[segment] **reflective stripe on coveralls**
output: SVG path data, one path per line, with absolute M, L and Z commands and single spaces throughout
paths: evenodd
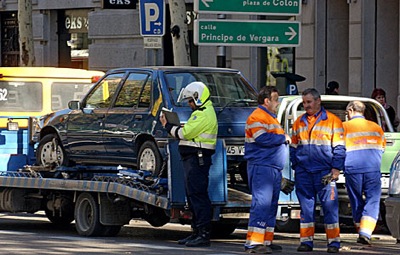
M 249 248 L 255 245 L 270 245 L 273 241 L 276 218 L 282 175 L 281 171 L 284 166 L 288 156 L 288 149 L 285 143 L 286 139 L 284 132 L 275 115 L 262 106 L 259 106 L 249 117 L 246 122 L 245 153 L 245 159 L 248 161 L 247 168 L 249 187 L 252 193 L 252 204 L 250 210 L 250 214 L 245 246 Z
M 341 120 L 335 115 L 327 111 L 322 107 L 320 111 L 311 117 L 305 114 L 298 118 L 293 125 L 292 143 L 290 149 L 290 158 L 292 163 L 292 167 L 295 171 L 296 193 L 301 206 L 300 233 L 300 239 L 301 243 L 313 247 L 313 241 L 315 230 L 315 222 L 314 213 L 316 198 L 317 195 L 320 199 L 324 215 L 325 229 L 329 246 L 333 246 L 340 247 L 340 234 L 338 208 L 338 197 L 336 183 L 332 182 L 325 186 L 320 182 L 323 176 L 331 173 L 332 168 L 343 169 L 344 165 L 345 153 L 343 134 L 343 126 Z
M 355 116 L 351 119 L 343 124 L 345 131 L 346 152 L 345 169 L 346 185 L 352 210 L 353 219 L 358 232 L 366 237 L 371 238 L 372 233 L 375 228 L 377 220 L 379 216 L 379 211 L 381 192 L 381 175 L 380 171 L 382 155 L 386 145 L 386 140 L 382 128 L 374 122 L 366 120 L 364 116 Z M 362 196 L 365 195 L 365 200 Z

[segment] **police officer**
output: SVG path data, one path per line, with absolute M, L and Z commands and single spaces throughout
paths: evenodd
M 185 183 L 185 189 L 188 202 L 189 208 L 192 213 L 192 223 L 193 233 L 188 237 L 178 241 L 179 244 L 184 244 L 189 247 L 210 246 L 210 232 L 212 213 L 211 203 L 208 194 L 209 172 L 212 161 L 210 156 L 214 155 L 217 138 L 218 125 L 215 111 L 210 100 L 210 94 L 209 90 L 203 82 L 192 82 L 182 89 L 177 100 L 178 102 L 187 101 L 193 111 L 188 121 L 183 127 L 170 124 L 163 115 L 160 118 L 162 125 L 166 128 L 170 135 L 180 140 L 179 145 L 179 150 L 183 163 Z
M 314 216 L 315 202 L 318 196 L 322 206 L 324 214 L 325 229 L 328 242 L 327 253 L 335 253 L 339 252 L 340 244 L 340 234 L 338 208 L 338 197 L 336 184 L 333 180 L 337 179 L 344 166 L 345 156 L 345 149 L 343 135 L 343 128 L 342 121 L 334 114 L 325 110 L 321 105 L 321 98 L 319 92 L 313 88 L 308 88 L 302 94 L 303 106 L 306 112 L 297 119 L 293 125 L 292 143 L 290 149 L 290 158 L 292 163 L 292 167 L 295 171 L 295 181 L 296 193 L 300 203 L 301 208 L 300 233 L 300 245 L 297 250 L 300 252 L 309 252 L 313 250 L 313 241 L 315 230 L 315 221 Z
M 386 145 L 384 132 L 378 124 L 372 121 L 366 120 L 364 116 L 365 106 L 361 101 L 353 101 L 348 104 L 346 108 L 346 112 L 350 120 L 343 123 L 346 146 L 345 175 L 347 188 L 351 206 L 354 223 L 359 234 L 357 242 L 363 244 L 371 244 L 371 236 L 376 224 L 379 215 L 379 211 L 381 192 L 381 174 L 380 170 L 382 155 Z M 365 195 L 365 200 L 362 196 Z
M 282 175 L 281 171 L 288 159 L 288 145 L 290 142 L 290 136 L 285 133 L 276 117 L 277 108 L 279 104 L 278 97 L 279 99 L 278 90 L 274 87 L 263 87 L 260 91 L 258 97 L 258 102 L 259 106 L 248 118 L 246 123 L 245 138 L 245 158 L 247 162 L 248 183 L 252 194 L 252 202 L 250 210 L 250 215 L 245 246 L 246 253 L 270 253 L 282 250 L 282 246 L 272 244 L 278 206 L 279 195 L 281 188 Z

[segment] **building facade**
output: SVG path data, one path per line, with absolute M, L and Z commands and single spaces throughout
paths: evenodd
M 387 91 L 387 101 L 400 113 L 399 58 L 399 0 L 274 0 L 278 2 L 299 2 L 301 6 L 301 14 L 296 17 L 270 17 L 250 15 L 224 15 L 225 19 L 242 19 L 246 20 L 269 19 L 295 19 L 301 21 L 301 42 L 299 47 L 293 48 L 230 46 L 225 47 L 211 46 L 196 46 L 191 43 L 191 55 L 192 65 L 201 66 L 222 66 L 218 57 L 223 56 L 224 66 L 240 69 L 256 87 L 276 83 L 270 72 L 294 72 L 305 77 L 305 81 L 297 83 L 299 91 L 312 86 L 324 93 L 326 83 L 333 79 L 339 82 L 341 95 L 370 96 L 374 87 L 380 87 Z M 170 31 L 170 20 L 167 0 L 166 23 L 166 32 L 162 39 L 162 48 L 156 49 L 144 48 L 143 38 L 140 34 L 140 23 L 138 3 L 134 0 L 32 0 L 32 20 L 36 66 L 56 66 L 106 70 L 119 67 L 151 65 L 173 65 L 172 41 Z M 18 0 L 0 0 L 1 66 L 19 66 L 18 25 Z M 189 25 L 189 39 L 193 43 L 193 20 L 199 16 L 193 12 L 193 0 L 186 0 L 187 18 Z M 215 14 L 201 14 L 201 18 L 219 18 Z

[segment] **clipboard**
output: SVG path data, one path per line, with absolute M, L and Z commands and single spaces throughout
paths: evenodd
M 180 120 L 176 112 L 174 112 L 168 109 L 163 107 L 162 109 L 162 113 L 165 117 L 168 123 L 173 124 L 171 125 L 179 126 L 181 125 Z

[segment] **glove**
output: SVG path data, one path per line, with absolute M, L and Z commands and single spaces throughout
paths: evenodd
M 287 195 L 293 191 L 294 189 L 295 182 L 283 177 L 281 180 L 281 191 L 285 194 Z
M 328 174 L 322 177 L 321 182 L 322 184 L 326 186 L 327 185 L 333 181 L 337 181 L 339 179 L 337 178 L 333 178 L 333 176 L 331 172 L 330 174 Z

